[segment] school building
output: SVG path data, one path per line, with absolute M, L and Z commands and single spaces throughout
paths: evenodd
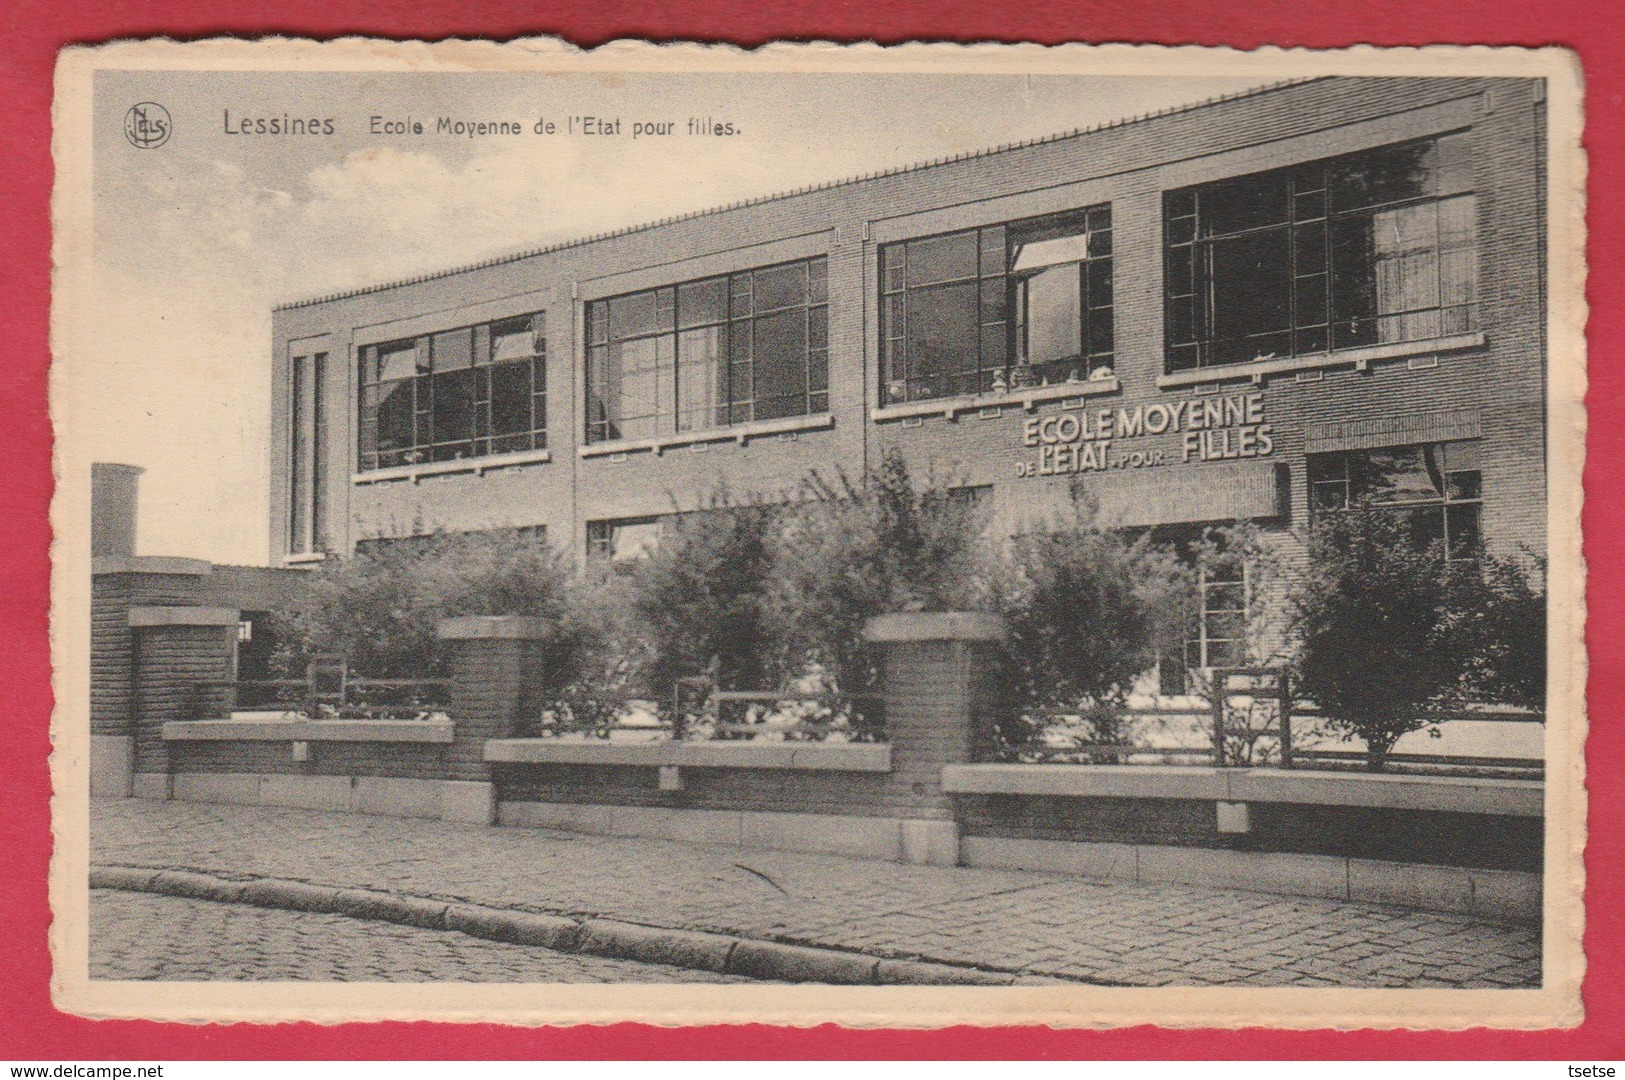
M 346 554 L 359 543 L 445 530 L 524 530 L 589 557 L 627 558 L 658 539 L 662 518 L 699 505 L 722 482 L 733 492 L 791 492 L 811 470 L 857 478 L 894 447 L 914 470 L 972 488 L 999 527 L 1015 530 L 1057 508 L 1079 484 L 1108 523 L 1188 537 L 1210 524 L 1248 519 L 1285 537 L 1316 513 L 1362 501 L 1390 507 L 1454 553 L 1545 548 L 1545 106 L 1542 80 L 1330 77 L 1287 83 L 1091 129 L 763 198 L 417 278 L 284 305 L 273 313 L 272 563 L 290 567 Z M 1243 590 L 1216 580 L 1191 667 L 1231 664 Z

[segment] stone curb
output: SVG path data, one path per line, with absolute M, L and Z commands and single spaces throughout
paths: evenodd
M 495 941 L 784 982 L 811 982 L 841 985 L 954 985 L 1013 986 L 1021 973 L 993 971 L 933 962 L 883 959 L 861 953 L 772 942 L 691 930 L 659 928 L 599 918 L 574 919 L 562 916 L 277 879 L 263 878 L 235 881 L 196 872 L 107 865 L 90 869 L 89 888 L 142 892 L 311 913 L 323 913 L 460 933 Z

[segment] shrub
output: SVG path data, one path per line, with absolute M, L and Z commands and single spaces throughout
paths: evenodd
M 1170 550 L 1145 537 L 1096 527 L 1090 507 L 1076 502 L 1068 515 L 1011 541 L 1000 580 L 1000 606 L 1010 627 L 1004 662 L 1005 682 L 1010 698 L 998 736 L 1010 752 L 1044 737 L 1049 713 L 1079 716 L 1083 730 L 1075 722 L 1065 730 L 1074 741 L 1115 745 L 1128 737 L 1121 709 L 1137 678 L 1153 666 L 1159 654 L 1182 638 L 1190 610 L 1192 574 Z
M 1467 631 L 1475 642 L 1473 669 L 1468 679 L 1476 694 L 1486 700 L 1538 711 L 1544 709 L 1546 696 L 1546 601 L 1543 563 L 1538 560 L 1485 556 L 1478 588 L 1466 607 Z
M 776 534 L 771 609 L 785 665 L 793 675 L 820 665 L 845 693 L 871 692 L 877 675 L 873 655 L 862 639 L 863 624 L 876 615 L 906 611 L 971 610 L 990 606 L 982 544 L 983 516 L 963 491 L 929 481 L 917 488 L 900 454 L 889 450 L 861 486 L 838 474 L 833 482 L 815 474 L 806 481 L 803 501 L 788 508 Z
M 1457 705 L 1467 696 L 1482 637 L 1462 630 L 1468 613 L 1482 597 L 1483 574 L 1475 561 L 1446 560 L 1442 545 L 1417 546 L 1403 516 L 1371 509 L 1354 509 L 1317 518 L 1308 535 L 1307 565 L 1289 591 L 1299 644 L 1294 671 L 1297 692 L 1320 705 L 1332 730 L 1367 741 L 1367 769 L 1379 772 L 1398 737 L 1426 726 L 1429 716 Z
M 755 501 L 735 502 L 724 489 L 716 492 L 702 512 L 680 515 L 664 530 L 658 547 L 631 572 L 632 603 L 648 642 L 648 659 L 644 669 L 645 691 L 666 706 L 679 679 L 707 674 L 718 689 L 758 689 L 781 677 L 777 636 L 769 614 L 767 596 L 771 574 L 776 513 Z
M 436 633 L 440 619 L 463 615 L 521 615 L 548 618 L 556 628 L 537 684 L 546 691 L 557 691 L 577 676 L 584 654 L 594 644 L 594 620 L 565 561 L 543 542 L 509 533 L 436 534 L 404 541 L 364 544 L 350 557 L 326 561 L 312 573 L 305 604 L 290 619 L 291 654 L 286 662 L 301 669 L 304 661 L 318 654 L 342 654 L 357 673 L 378 678 L 419 678 L 445 675 L 447 652 Z

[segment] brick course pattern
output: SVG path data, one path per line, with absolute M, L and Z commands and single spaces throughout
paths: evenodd
M 1307 854 L 1449 866 L 1540 873 L 1543 865 L 1543 818 L 1533 818 L 1340 806 L 1315 806 L 1260 802 L 1249 803 L 1250 831 L 1240 835 L 1219 833 L 1214 801 L 1140 798 L 1053 797 L 1027 795 L 956 796 L 959 821 L 965 836 L 1102 843 L 1141 844 Z
M 134 606 L 194 605 L 200 603 L 201 579 L 198 575 L 131 573 L 94 574 L 92 581 L 90 729 L 93 735 L 129 736 L 132 732 L 132 676 L 134 634 L 128 623 L 129 609 Z
M 198 700 L 197 687 L 198 682 L 229 680 L 232 676 L 231 663 L 235 626 L 148 626 L 135 630 L 134 663 L 138 673 L 134 701 L 135 773 L 164 773 L 170 770 L 169 748 L 161 733 L 164 722 L 193 719 Z
M 1291 372 L 1224 386 L 1261 392 L 1276 446 L 1271 460 L 1289 469 L 1289 510 L 1273 524 L 1290 527 L 1308 512 L 1302 452 L 1307 426 L 1352 418 L 1475 408 L 1481 413 L 1485 535 L 1495 548 L 1544 547 L 1543 103 L 1535 80 L 1327 78 L 1287 85 L 1089 132 L 745 204 L 428 278 L 280 308 L 274 315 L 273 463 L 286 460 L 288 357 L 318 351 L 349 357 L 359 329 L 510 297 L 518 310 L 548 310 L 549 462 L 406 481 L 352 485 L 354 411 L 347 363 L 330 363 L 326 388 L 334 423 L 327 490 L 340 549 L 369 533 L 402 534 L 416 521 L 453 529 L 542 524 L 552 540 L 582 549 L 586 521 L 692 508 L 715 483 L 768 494 L 792 490 L 809 469 L 859 476 L 889 447 L 902 451 L 914 469 L 994 486 L 993 510 L 1009 521 L 1039 514 L 1063 495 L 1067 478 L 1015 478 L 1015 465 L 1034 455 L 1021 441 L 1025 420 L 1061 410 L 1061 402 L 908 422 L 871 420 L 879 398 L 878 247 L 885 242 L 1104 203 L 1113 206 L 1116 366 L 1121 390 L 1087 400 L 1089 408 L 1184 400 L 1195 388 L 1163 389 L 1162 193 L 1169 189 L 1452 131 L 1465 131 L 1474 148 L 1482 347 L 1331 369 L 1300 380 Z M 653 284 L 651 266 L 670 270 L 661 284 L 760 264 L 774 244 L 822 249 L 829 258 L 830 428 L 733 443 L 581 459 L 575 453 L 582 436 L 580 308 L 585 298 Z M 285 551 L 288 480 L 280 469 L 272 474 L 272 555 Z M 1113 477 L 1141 483 L 1145 501 L 1158 499 L 1157 469 Z M 1178 436 L 1147 437 L 1133 448 L 1178 450 Z

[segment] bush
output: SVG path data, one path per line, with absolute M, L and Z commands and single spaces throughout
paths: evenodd
M 707 674 L 717 689 L 759 689 L 783 677 L 777 632 L 767 606 L 777 516 L 772 508 L 753 502 L 736 503 L 725 490 L 718 491 L 702 512 L 678 516 L 663 532 L 659 546 L 631 572 L 632 603 L 648 642 L 648 659 L 643 671 L 646 692 L 666 706 L 679 679 Z
M 1330 728 L 1367 741 L 1367 769 L 1380 772 L 1394 743 L 1405 734 L 1425 727 L 1431 715 L 1459 705 L 1469 694 L 1483 636 L 1463 630 L 1476 604 L 1483 599 L 1483 574 L 1475 561 L 1446 560 L 1442 545 L 1418 546 L 1413 542 L 1409 524 L 1401 515 L 1370 509 L 1354 509 L 1317 518 L 1307 539 L 1308 565 L 1289 591 L 1299 644 L 1294 670 L 1297 693 L 1314 701 L 1327 717 Z
M 1011 541 L 1000 583 L 1000 607 L 1010 627 L 1004 662 L 1005 682 L 1010 698 L 998 737 L 1010 752 L 1044 737 L 1047 714 L 1078 715 L 1087 730 L 1072 739 L 1111 745 L 1127 739 L 1121 709 L 1137 678 L 1154 666 L 1159 654 L 1181 639 L 1190 613 L 1192 575 L 1171 550 L 1142 537 L 1096 527 L 1090 508 L 1077 503 L 1067 517 Z
M 556 626 L 537 685 L 555 692 L 577 677 L 584 656 L 595 640 L 595 621 L 566 562 L 544 542 L 508 533 L 433 534 L 404 541 L 363 544 L 349 558 L 329 560 L 312 572 L 305 604 L 289 620 L 291 650 L 284 663 L 302 672 L 304 662 L 318 654 L 342 654 L 356 673 L 374 678 L 425 678 L 445 675 L 447 652 L 436 632 L 440 619 L 465 615 L 520 615 L 546 618 Z
M 1479 697 L 1490 701 L 1538 711 L 1544 710 L 1546 695 L 1546 601 L 1543 563 L 1538 560 L 1485 556 L 1480 593 L 1466 609 L 1469 619 L 1467 629 L 1475 641 L 1473 669 L 1468 680 Z
M 974 610 L 991 606 L 981 536 L 986 521 L 963 491 L 930 482 L 918 489 L 899 453 L 889 450 L 861 487 L 839 474 L 832 483 L 815 474 L 806 483 L 803 502 L 787 508 L 775 541 L 770 618 L 786 668 L 795 676 L 817 664 L 846 693 L 871 692 L 877 675 L 873 654 L 862 639 L 863 624 L 876 615 L 907 611 Z

